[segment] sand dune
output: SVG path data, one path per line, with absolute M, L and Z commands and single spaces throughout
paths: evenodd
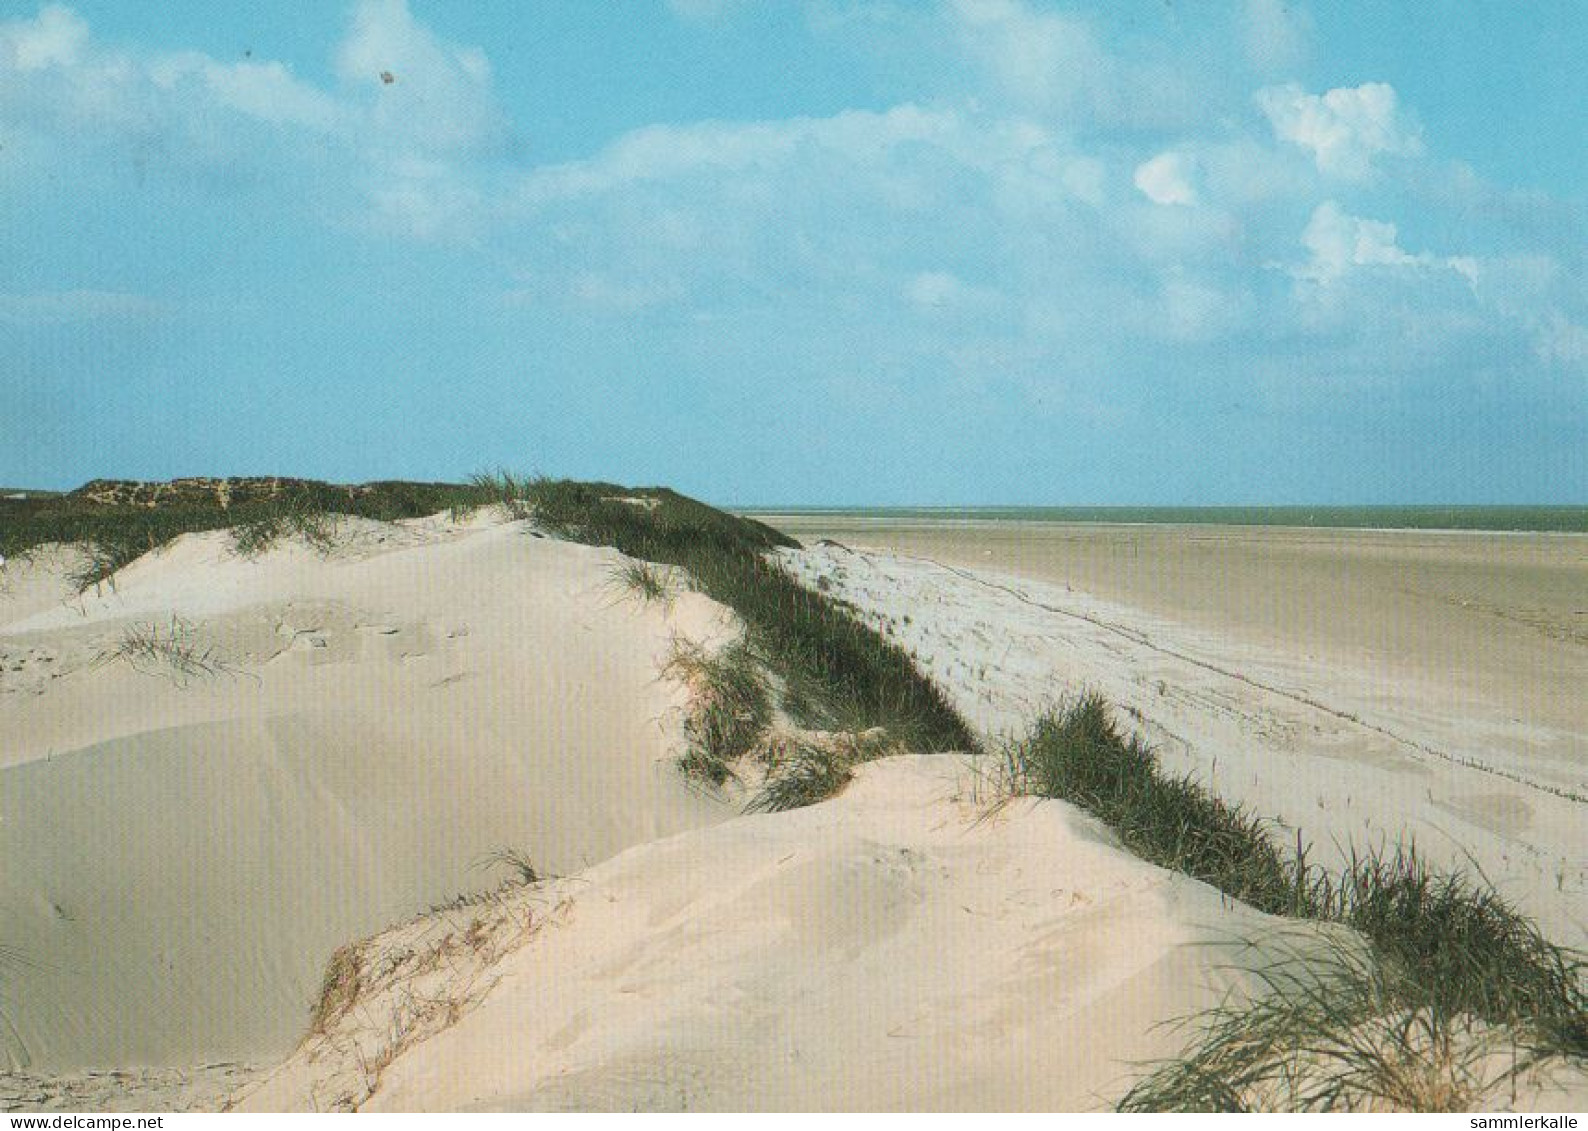
M 1135 1063 L 1174 1052 L 1180 1037 L 1157 1023 L 1213 1003 L 1242 977 L 1232 965 L 1261 962 L 1278 938 L 1298 939 L 1304 930 L 1231 903 L 1207 886 L 1143 863 L 1116 847 L 1107 831 L 1066 804 L 1019 801 L 991 817 L 974 799 L 975 779 L 959 757 L 904 757 L 874 762 L 834 801 L 784 814 L 752 816 L 633 849 L 567 883 L 526 895 L 497 916 L 529 918 L 534 932 L 498 957 L 490 925 L 473 928 L 479 944 L 367 997 L 241 1100 L 243 1110 L 300 1110 L 356 1103 L 370 1110 L 847 1110 L 902 1109 L 1078 1110 L 1106 1107 L 1128 1087 Z M 459 1017 L 394 1048 L 391 1035 L 418 1025 L 410 1003 L 461 1001 Z M 439 930 L 433 920 L 377 939 L 365 961 L 370 969 Z M 461 938 L 468 911 L 448 928 Z
M 736 800 L 692 790 L 677 770 L 684 690 L 659 676 L 675 635 L 720 642 L 737 630 L 730 613 L 695 593 L 644 606 L 610 578 L 621 557 L 484 515 L 467 523 L 342 521 L 330 555 L 293 543 L 245 560 L 222 533 L 186 536 L 119 573 L 114 589 L 71 597 L 62 579 L 73 551 L 56 549 L 6 566 L 0 600 L 0 1006 L 4 1056 L 32 1071 L 0 1076 L 0 1106 L 210 1106 L 240 1082 L 242 1109 L 1069 1110 L 1110 1107 L 1153 1059 L 1177 1055 L 1188 1035 L 1162 1024 L 1206 1009 L 1251 985 L 1251 971 L 1336 929 L 1276 920 L 1127 854 L 1103 827 L 1068 804 L 1021 799 L 995 809 L 989 762 L 956 755 L 890 757 L 867 765 L 837 799 L 785 814 L 740 816 Z M 1540 737 L 1435 683 L 1383 684 L 1355 669 L 1064 586 L 897 553 L 821 546 L 782 554 L 788 564 L 907 647 L 966 717 L 988 736 L 1022 729 L 1047 702 L 1084 687 L 1102 690 L 1160 747 L 1164 759 L 1315 842 L 1320 857 L 1412 833 L 1435 858 L 1463 867 L 1468 857 L 1562 942 L 1581 941 L 1588 873 L 1580 842 L 1581 734 L 1568 726 Z M 503 888 L 481 860 L 511 846 L 557 879 Z M 125 649 L 131 633 L 186 652 L 186 663 Z M 156 1068 L 128 1077 L 82 1069 Z
M 477 866 L 491 851 L 513 846 L 554 872 L 570 872 L 635 844 L 728 817 L 731 808 L 688 789 L 674 769 L 681 692 L 657 676 L 674 631 L 700 638 L 727 631 L 723 609 L 686 593 L 667 611 L 625 599 L 607 577 L 619 554 L 539 537 L 523 523 L 454 525 L 439 519 L 392 525 L 345 520 L 339 549 L 326 558 L 299 544 L 284 545 L 253 561 L 237 557 L 224 533 L 189 535 L 121 571 L 113 588 L 62 603 L 64 551 L 9 565 L 0 607 L 0 914 L 6 951 L 0 1060 L 44 1070 L 268 1058 L 285 1053 L 300 1034 L 331 951 L 459 892 L 489 887 L 499 877 Z M 186 676 L 157 660 L 108 659 L 131 628 L 179 636 L 210 668 Z
M 812 584 L 818 578 L 912 652 L 965 716 L 987 735 L 1021 731 L 1044 705 L 1087 688 L 1102 691 L 1157 746 L 1167 768 L 1196 774 L 1220 793 L 1280 822 L 1279 836 L 1301 833 L 1323 862 L 1405 837 L 1448 867 L 1481 872 L 1558 940 L 1577 947 L 1588 941 L 1588 857 L 1581 827 L 1588 804 L 1588 732 L 1566 719 L 1521 724 L 1504 705 L 1504 692 L 1476 699 L 1442 679 L 1394 679 L 1288 647 L 1101 597 L 1072 586 L 905 553 L 856 545 L 783 552 L 787 561 Z

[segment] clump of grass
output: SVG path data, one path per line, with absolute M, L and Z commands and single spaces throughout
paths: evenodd
M 324 555 L 334 548 L 336 540 L 335 522 L 330 513 L 310 497 L 298 496 L 282 501 L 274 501 L 242 511 L 234 520 L 231 531 L 234 548 L 242 557 L 253 558 L 259 556 L 284 539 L 296 537 Z
M 640 560 L 631 559 L 614 565 L 609 573 L 611 584 L 621 592 L 633 595 L 643 604 L 657 603 L 665 607 L 670 606 L 677 595 L 678 583 L 671 569 Z
M 83 560 L 67 574 L 67 579 L 76 591 L 81 593 L 107 585 L 114 589 L 114 576 L 123 568 L 164 543 L 157 542 L 152 530 L 109 531 L 99 534 L 82 544 Z
M 1189 874 L 1268 913 L 1323 921 L 1350 928 L 1367 943 L 1360 962 L 1344 949 L 1334 954 L 1325 983 L 1275 977 L 1269 996 L 1246 1006 L 1214 1012 L 1203 1045 L 1131 1094 L 1126 1102 L 1144 1110 L 1153 1104 L 1238 1105 L 1278 1080 L 1288 1087 L 1294 1058 L 1307 1053 L 1308 1082 L 1298 1096 L 1307 1103 L 1348 1103 L 1370 1094 L 1388 1102 L 1411 1102 L 1412 1086 L 1471 1098 L 1464 1065 L 1478 1035 L 1498 1034 L 1535 1056 L 1588 1057 L 1588 1007 L 1582 958 L 1552 942 L 1497 894 L 1462 875 L 1434 871 L 1411 846 L 1355 856 L 1339 876 L 1309 863 L 1303 844 L 1283 852 L 1259 820 L 1214 796 L 1190 779 L 1166 775 L 1145 743 L 1119 733 L 1101 696 L 1089 695 L 1040 717 L 1026 738 L 1008 745 L 1004 755 L 1005 789 L 1069 800 L 1103 820 L 1133 852 L 1156 864 Z M 1390 1069 L 1404 1064 L 1393 1094 Z M 1446 1074 L 1428 1076 L 1429 1064 Z
M 719 787 L 736 775 L 732 766 L 757 744 L 772 720 L 771 699 L 761 669 L 746 643 L 739 640 L 712 654 L 694 642 L 676 640 L 664 672 L 683 682 L 690 695 L 684 722 L 686 748 L 678 766 L 688 776 Z
M 200 645 L 195 638 L 192 626 L 174 614 L 164 629 L 156 624 L 130 626 L 117 643 L 97 657 L 96 665 L 125 659 L 134 669 L 147 674 L 158 674 L 167 677 L 179 686 L 186 686 L 192 679 L 211 676 L 230 671 L 229 667 L 213 647 Z
M 322 976 L 321 987 L 311 1008 L 310 1031 L 315 1034 L 325 1034 L 332 1025 L 349 1011 L 358 1000 L 362 989 L 365 960 L 363 943 L 343 945 L 333 953 Z
M 461 505 L 470 510 L 483 506 L 499 506 L 511 520 L 529 519 L 533 513 L 532 488 L 539 479 L 518 476 L 502 468 L 492 471 L 475 473 L 469 480 L 472 495 L 461 501 Z
M 82 564 L 68 578 L 79 592 L 114 582 L 114 575 L 127 564 L 184 534 L 230 528 L 256 521 L 289 504 L 304 511 L 354 515 L 384 521 L 430 515 L 473 497 L 473 489 L 463 485 L 382 481 L 353 487 L 299 480 L 287 498 L 246 496 L 223 505 L 218 495 L 208 498 L 181 497 L 152 506 L 100 503 L 81 491 L 16 501 L 8 499 L 0 510 L 0 554 L 10 559 L 38 546 L 53 543 L 81 545 L 86 550 Z
M 1027 736 L 1003 751 L 1009 790 L 1072 801 L 1104 821 L 1134 854 L 1161 866 L 1193 876 L 1263 911 L 1285 915 L 1308 914 L 1310 895 L 1303 877 L 1272 841 L 1257 818 L 1211 794 L 1189 779 L 1164 775 L 1153 752 L 1135 736 L 1124 737 L 1113 723 L 1106 700 L 1089 692 L 1067 708 L 1040 714 Z
M 865 732 L 782 735 L 770 738 L 762 747 L 761 758 L 768 774 L 760 790 L 745 808 L 747 812 L 780 812 L 812 805 L 837 795 L 853 780 L 857 765 L 900 751 L 901 747 L 879 727 Z
M 1516 1090 L 1527 1076 L 1564 1064 L 1561 1056 L 1525 1041 L 1514 1026 L 1498 1025 L 1429 998 L 1424 981 L 1353 939 L 1327 936 L 1305 948 L 1293 948 L 1272 965 L 1255 972 L 1261 992 L 1250 1002 L 1222 1006 L 1198 1018 L 1202 1031 L 1189 1051 L 1134 1086 L 1119 1104 L 1122 1111 L 1286 1111 L 1293 1112 L 1383 1111 L 1468 1112 Z
M 528 854 L 517 848 L 502 848 L 490 854 L 485 861 L 488 865 L 499 866 L 508 870 L 511 874 L 510 882 L 520 886 L 531 886 L 540 882 L 544 877 L 536 867 Z
M 880 725 L 919 751 L 975 750 L 976 738 L 935 686 L 920 674 L 906 653 L 863 624 L 826 595 L 804 586 L 765 552 L 797 544 L 764 524 L 726 514 L 667 490 L 537 479 L 524 481 L 537 523 L 552 534 L 591 544 L 611 546 L 630 557 L 682 569 L 699 591 L 734 610 L 745 623 L 753 646 L 781 681 L 784 707 L 800 725 L 817 729 L 862 731 Z

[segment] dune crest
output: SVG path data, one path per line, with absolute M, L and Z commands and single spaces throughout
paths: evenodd
M 496 849 L 518 848 L 552 871 L 571 872 L 640 842 L 730 817 L 729 805 L 688 787 L 673 765 L 681 739 L 682 689 L 659 676 L 675 632 L 703 640 L 731 630 L 731 615 L 702 596 L 684 592 L 665 605 L 634 602 L 611 579 L 621 554 L 553 539 L 483 512 L 458 525 L 442 517 L 391 524 L 343 518 L 331 553 L 288 541 L 251 560 L 238 554 L 225 531 L 186 535 L 119 572 L 115 584 L 60 602 L 62 551 L 7 565 L 13 584 L 0 597 L 0 859 L 0 920 L 6 924 L 5 1025 L 0 1031 L 0 1062 L 41 1071 L 279 1057 L 300 1035 L 327 959 L 337 947 L 499 878 L 481 863 Z M 129 636 L 154 641 L 152 649 L 128 651 Z M 192 671 L 172 658 L 187 648 Z
M 1263 960 L 1265 938 L 1303 938 L 1309 930 L 1225 901 L 1214 889 L 1132 858 L 1098 824 L 1066 805 L 1018 800 L 990 817 L 965 760 L 940 756 L 895 756 L 861 766 L 853 783 L 832 801 L 776 815 L 753 815 L 634 848 L 570 880 L 527 889 L 488 910 L 468 943 L 474 911 L 450 912 L 406 926 L 363 946 L 361 961 L 371 970 L 416 951 L 418 938 L 462 955 L 448 962 L 413 961 L 407 976 L 382 981 L 238 1102 L 244 1111 L 358 1106 L 372 1110 L 687 1110 L 930 1109 L 1079 1110 L 1107 1107 L 1128 1085 L 1133 1063 L 1174 1052 L 1179 1038 L 1156 1024 L 1211 1004 L 1243 979 L 1233 965 Z

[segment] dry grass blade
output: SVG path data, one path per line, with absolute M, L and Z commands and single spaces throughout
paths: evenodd
M 232 673 L 232 669 L 212 646 L 201 645 L 196 639 L 193 627 L 187 622 L 173 615 L 164 628 L 156 624 L 130 626 L 115 646 L 99 654 L 95 661 L 97 666 L 123 659 L 137 671 L 170 679 L 179 686 L 185 686 L 193 679 Z

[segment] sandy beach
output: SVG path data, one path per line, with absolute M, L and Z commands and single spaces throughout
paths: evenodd
M 1469 859 L 1555 932 L 1579 943 L 1588 935 L 1588 861 L 1579 832 L 1588 791 L 1588 539 L 1582 536 L 1249 528 L 1064 526 L 1035 523 L 936 524 L 912 521 L 761 516 L 809 543 L 840 542 L 789 557 L 811 579 L 821 576 L 918 655 L 985 733 L 1017 731 L 1043 703 L 1091 688 L 1106 693 L 1159 748 L 1165 760 L 1305 836 L 1328 856 L 1413 834 L 1423 851 L 1459 866 Z
M 17 1109 L 472 1110 L 1102 1110 L 1116 1105 L 1149 1064 L 1182 1054 L 1190 1032 L 1168 1024 L 1260 992 L 1265 966 L 1361 941 L 1340 927 L 1263 914 L 1205 883 L 1134 856 L 1107 825 L 1073 805 L 1003 792 L 999 743 L 1066 696 L 1098 689 L 1165 763 L 1310 842 L 1323 863 L 1410 836 L 1436 864 L 1480 871 L 1559 942 L 1582 941 L 1588 870 L 1581 843 L 1585 723 L 1569 690 L 1585 659 L 1571 618 L 1583 540 L 1220 530 L 897 529 L 784 522 L 806 545 L 767 553 L 905 651 L 986 747 L 927 755 L 884 750 L 788 812 L 745 811 L 758 777 L 782 772 L 765 744 L 713 784 L 681 772 L 709 693 L 676 667 L 681 644 L 722 655 L 748 630 L 738 613 L 678 581 L 649 601 L 619 580 L 634 558 L 557 536 L 551 524 L 492 508 L 386 523 L 341 515 L 319 549 L 292 537 L 249 557 L 224 529 L 181 535 L 79 595 L 65 582 L 79 549 L 54 545 L 7 564 L 0 604 L 0 885 L 6 988 L 0 1106 Z M 1571 1073 L 1480 1093 L 1485 1104 L 1577 1102 L 1584 1081 Z M 765 733 L 785 743 L 831 741 L 784 718 Z M 1550 667 L 1538 696 L 1512 703 L 1530 662 Z M 1440 635 L 1493 645 L 1446 655 Z M 615 522 L 656 505 L 619 497 Z M 502 849 L 522 851 L 533 870 L 496 862 Z

